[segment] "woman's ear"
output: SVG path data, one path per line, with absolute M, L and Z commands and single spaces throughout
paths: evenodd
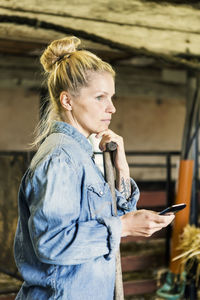
M 71 96 L 67 91 L 63 91 L 62 93 L 61 91 L 60 98 L 60 102 L 62 107 L 67 110 L 70 111 L 72 110 L 71 102 L 72 100 L 71 101 Z

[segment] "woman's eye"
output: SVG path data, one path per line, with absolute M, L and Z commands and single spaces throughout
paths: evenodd
M 96 98 L 99 102 L 102 98 L 101 94 L 100 96 L 97 96 Z

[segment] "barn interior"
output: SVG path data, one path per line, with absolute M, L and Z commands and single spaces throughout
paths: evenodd
M 113 1 L 99 0 L 95 1 L 83 0 L 56 1 L 20 0 L 0 0 L 0 121 L 0 208 L 0 299 L 14 299 L 21 284 L 21 278 L 17 270 L 13 256 L 13 242 L 18 216 L 17 194 L 21 179 L 35 151 L 30 146 L 34 136 L 34 130 L 44 111 L 48 95 L 40 60 L 41 53 L 51 41 L 71 35 L 81 38 L 83 49 L 90 50 L 112 65 L 116 72 L 116 94 L 113 101 L 117 111 L 114 116 L 110 128 L 124 138 L 125 148 L 132 176 L 138 184 L 141 194 L 138 209 L 146 208 L 158 211 L 175 202 L 175 189 L 178 177 L 178 166 L 186 143 L 191 139 L 193 143 L 188 154 L 189 159 L 194 159 L 198 148 L 198 125 L 191 119 L 199 113 L 200 85 L 200 4 L 196 1 L 184 1 L 122 0 Z M 125 299 L 160 299 L 156 292 L 169 265 L 172 228 L 169 228 L 147 239 L 123 238 L 121 245 L 122 267 Z M 199 227 L 198 190 L 199 192 L 198 163 L 197 158 L 195 197 L 193 204 L 193 215 L 191 223 Z M 185 299 L 200 299 L 194 277 L 186 286 Z M 195 97 L 197 105 L 197 113 L 192 105 Z M 187 132 L 189 124 L 192 132 Z

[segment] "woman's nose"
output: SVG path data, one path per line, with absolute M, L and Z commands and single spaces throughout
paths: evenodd
M 116 109 L 112 101 L 113 100 L 110 100 L 107 105 L 106 112 L 112 113 L 112 114 L 116 112 Z

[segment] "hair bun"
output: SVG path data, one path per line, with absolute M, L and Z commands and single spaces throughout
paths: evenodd
M 51 72 L 53 69 L 54 64 L 65 55 L 70 54 L 76 51 L 81 42 L 77 37 L 73 36 L 69 37 L 66 37 L 62 39 L 54 40 L 46 49 L 43 53 L 40 59 L 41 64 L 42 64 L 45 71 L 47 72 Z

